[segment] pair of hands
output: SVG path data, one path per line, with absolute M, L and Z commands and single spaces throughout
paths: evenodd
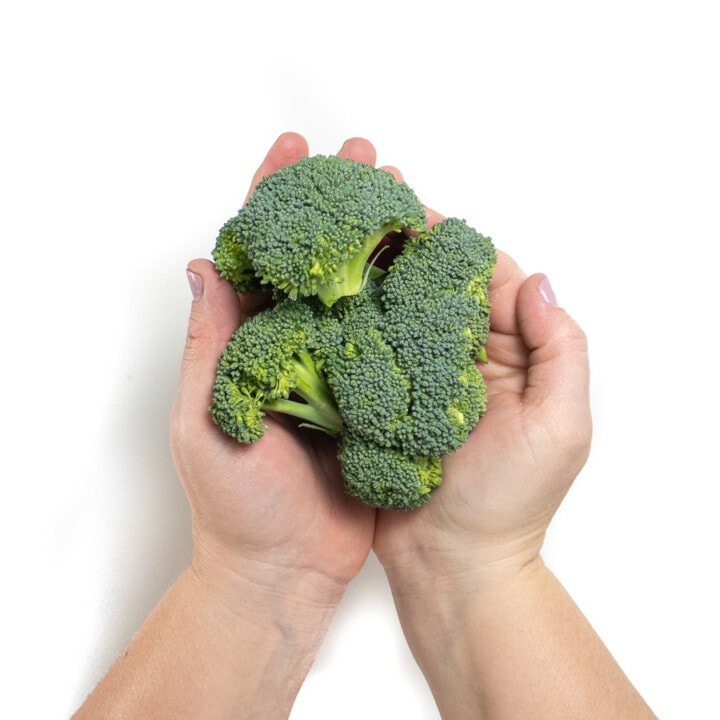
M 555 300 L 543 275 L 526 277 L 512 259 L 501 253 L 491 285 L 491 330 L 487 344 L 489 363 L 482 369 L 488 388 L 488 410 L 462 448 L 444 460 L 444 482 L 426 506 L 410 512 L 377 511 L 345 495 L 333 441 L 317 431 L 300 431 L 269 417 L 263 439 L 247 447 L 219 432 L 208 412 L 217 360 L 233 331 L 252 310 L 253 298 L 239 297 L 206 260 L 194 260 L 188 267 L 194 295 L 178 395 L 172 415 L 171 440 L 174 459 L 192 508 L 195 548 L 193 568 L 202 576 L 239 576 L 277 592 L 302 586 L 309 602 L 335 602 L 374 549 L 392 582 L 436 587 L 453 574 L 480 573 L 485 580 L 495 573 L 523 566 L 539 557 L 545 530 L 587 456 L 591 433 L 586 336 Z M 305 138 L 289 132 L 275 142 L 251 182 L 251 190 L 261 178 L 309 153 Z M 338 155 L 375 165 L 375 149 L 367 140 L 354 139 L 346 141 Z M 442 216 L 428 210 L 430 224 Z M 398 169 L 386 168 L 399 178 Z

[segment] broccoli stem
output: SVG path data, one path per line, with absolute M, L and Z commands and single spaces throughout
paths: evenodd
M 343 264 L 339 266 L 332 279 L 318 287 L 317 293 L 319 298 L 326 306 L 330 307 L 341 297 L 354 295 L 360 292 L 365 287 L 371 268 L 367 266 L 368 260 L 385 235 L 397 229 L 392 223 L 383 226 L 374 233 L 366 237 L 359 251 L 346 260 Z
M 296 360 L 297 383 L 293 392 L 306 402 L 300 402 L 283 398 L 268 400 L 264 403 L 264 407 L 269 410 L 285 413 L 306 421 L 312 427 L 322 430 L 331 435 L 339 434 L 343 425 L 343 420 L 337 408 L 331 392 L 324 378 L 318 372 L 314 361 L 307 349 L 297 353 Z

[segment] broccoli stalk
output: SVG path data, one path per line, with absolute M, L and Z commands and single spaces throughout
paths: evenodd
M 359 250 L 346 258 L 335 270 L 333 275 L 328 281 L 318 284 L 317 289 L 318 298 L 327 306 L 331 306 L 342 297 L 353 296 L 363 290 L 372 271 L 371 259 L 374 255 L 383 238 L 390 233 L 400 230 L 395 224 L 389 223 L 362 239 Z
M 309 349 L 315 330 L 315 320 L 312 310 L 304 303 L 285 300 L 249 319 L 236 330 L 224 350 L 219 362 L 210 410 L 214 420 L 226 433 L 245 443 L 256 442 L 265 432 L 263 417 L 267 411 L 281 412 L 303 420 L 303 424 L 336 436 L 341 431 L 343 422 L 325 378 Z
M 284 397 L 266 398 L 262 406 L 264 410 L 287 414 L 305 421 L 302 425 L 323 431 L 330 435 L 338 435 L 343 427 L 343 419 L 338 411 L 330 389 L 323 376 L 319 373 L 315 362 L 307 350 L 301 350 L 295 353 L 294 375 L 295 383 L 291 391 L 305 402 L 301 402 Z

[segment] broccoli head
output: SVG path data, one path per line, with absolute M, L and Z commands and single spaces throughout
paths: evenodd
M 258 184 L 246 205 L 222 228 L 213 255 L 219 271 L 240 293 L 257 289 L 258 282 L 283 292 L 293 299 L 317 295 L 325 305 L 332 305 L 339 297 L 356 294 L 364 285 L 368 272 L 368 264 L 385 235 L 406 228 L 420 230 L 425 227 L 425 210 L 407 184 L 396 181 L 390 173 L 367 164 L 331 156 L 316 155 L 304 158 L 269 175 Z
M 442 481 L 442 457 L 462 446 L 487 408 L 487 389 L 477 364 L 488 361 L 485 347 L 490 327 L 489 283 L 498 257 L 491 241 L 459 218 L 448 218 L 425 231 L 425 213 L 411 189 L 388 173 L 365 164 L 333 157 L 315 156 L 285 167 L 261 181 L 245 207 L 221 228 L 213 253 L 218 270 L 241 293 L 270 288 L 276 304 L 250 318 L 234 333 L 219 361 L 210 411 L 217 425 L 242 443 L 253 443 L 263 437 L 266 412 L 284 413 L 337 438 L 337 451 L 347 493 L 374 507 L 399 510 L 422 507 Z M 385 261 L 376 262 L 380 246 Z

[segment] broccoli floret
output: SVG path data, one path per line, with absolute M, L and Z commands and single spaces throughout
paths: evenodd
M 383 337 L 397 353 L 399 367 L 412 385 L 412 399 L 408 417 L 398 428 L 398 440 L 405 453 L 441 455 L 460 448 L 486 408 L 486 387 L 474 361 L 486 359 L 484 348 L 489 327 L 489 305 L 487 285 L 496 261 L 496 253 L 492 242 L 458 219 L 448 218 L 415 238 L 408 238 L 402 252 L 393 262 L 382 285 L 381 297 L 386 325 Z
M 223 225 L 218 235 L 213 253 L 213 257 L 217 268 L 223 277 L 228 280 L 235 289 L 243 293 L 252 293 L 265 289 L 255 272 L 254 267 L 239 242 L 234 222 L 230 220 Z
M 427 503 L 433 490 L 441 484 L 442 478 L 441 460 L 437 457 L 412 457 L 394 448 L 386 448 L 346 432 L 342 436 L 338 454 L 344 475 L 346 492 L 371 506 L 383 509 L 406 510 L 417 508 Z
M 292 299 L 316 295 L 329 307 L 340 297 L 356 294 L 363 286 L 368 274 L 368 263 L 385 235 L 406 228 L 420 230 L 425 227 L 426 215 L 423 207 L 407 184 L 397 182 L 390 173 L 367 164 L 331 156 L 316 155 L 302 159 L 267 176 L 258 184 L 248 202 L 223 228 L 217 242 L 214 258 L 219 271 L 242 293 L 255 288 L 257 281 L 282 291 Z M 257 280 L 246 273 L 249 261 Z
M 215 422 L 227 433 L 245 443 L 256 442 L 264 433 L 263 415 L 269 411 L 284 413 L 303 420 L 304 424 L 334 435 L 341 431 L 342 421 L 330 390 L 310 349 L 315 331 L 315 317 L 310 307 L 304 303 L 285 300 L 249 319 L 235 331 L 219 361 L 210 411 Z
M 412 386 L 412 397 L 408 415 L 397 429 L 397 442 L 404 452 L 413 455 L 423 454 L 440 455 L 454 451 L 462 445 L 486 408 L 486 391 L 482 376 L 477 370 L 472 352 L 472 343 L 467 331 L 474 308 L 474 301 L 467 296 L 444 293 L 436 290 L 429 294 L 393 307 L 387 311 L 384 336 L 388 344 L 395 349 L 400 369 Z
M 363 290 L 356 295 L 342 298 L 322 313 L 321 338 L 317 352 L 323 360 L 323 370 L 347 430 L 375 443 L 388 447 L 395 446 L 397 427 L 405 421 L 409 409 L 411 388 L 409 380 L 398 365 L 396 353 L 383 337 L 384 319 L 375 282 L 371 279 Z
M 438 291 L 472 298 L 475 304 L 469 318 L 466 330 L 470 338 L 473 357 L 477 360 L 486 361 L 485 345 L 489 328 L 490 303 L 487 289 L 497 261 L 497 254 L 491 239 L 480 234 L 463 220 L 450 217 L 435 225 L 429 231 L 406 238 L 402 252 L 395 259 L 383 284 L 384 305 L 388 308 L 399 308 L 400 314 L 406 304 L 421 301 L 428 292 Z

